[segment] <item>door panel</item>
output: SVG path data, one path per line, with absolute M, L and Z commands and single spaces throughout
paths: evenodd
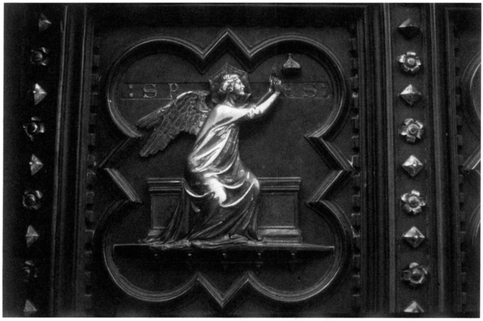
M 41 112 L 47 135 L 12 155 L 28 156 L 33 170 L 38 163 L 30 154 L 53 160 L 4 196 L 11 196 L 25 189 L 24 205 L 5 202 L 6 212 L 26 212 L 21 222 L 6 213 L 5 220 L 17 230 L 28 230 L 25 249 L 6 261 L 10 269 L 3 276 L 10 287 L 21 279 L 11 266 L 25 261 L 25 296 L 18 293 L 4 305 L 4 314 L 34 316 L 235 316 L 239 317 L 408 316 L 418 313 L 428 316 L 471 316 L 479 313 L 479 280 L 480 66 L 480 6 L 435 4 L 309 5 L 253 4 L 247 5 L 101 4 L 29 5 L 21 8 L 11 3 L 12 17 L 22 17 L 24 26 L 17 33 L 30 34 L 22 44 L 26 59 L 12 83 L 5 86 L 7 94 L 18 84 L 24 89 L 39 83 L 48 95 L 42 104 L 36 103 L 38 96 L 7 95 L 7 101 L 24 102 L 33 108 L 24 111 L 27 120 Z M 264 116 L 239 123 L 225 130 L 239 130 L 238 138 L 223 146 L 239 152 L 243 165 L 235 164 L 258 178 L 260 195 L 246 203 L 253 206 L 261 242 L 210 246 L 194 238 L 189 245 L 181 235 L 172 244 L 162 239 L 169 230 L 191 238 L 197 222 L 210 212 L 193 190 L 188 159 L 198 138 L 189 132 L 172 133 L 168 145 L 147 158 L 140 154 L 154 130 L 143 128 L 138 121 L 164 106 L 163 114 L 172 111 L 186 94 L 199 97 L 204 90 L 207 109 L 217 106 L 221 76 L 237 72 L 249 96 L 236 102 L 238 106 L 263 100 L 270 86 L 270 77 L 276 75 L 282 82 L 280 95 Z M 5 234 L 5 258 L 18 247 L 9 233 Z M 163 124 L 177 127 L 194 114 L 176 116 Z M 16 128 L 21 119 L 6 108 L 10 128 Z M 16 45 L 6 52 L 7 66 L 13 66 Z M 15 150 L 14 143 L 21 135 L 7 135 L 6 147 Z M 7 173 L 21 170 L 10 160 L 6 162 Z M 42 208 L 28 203 L 42 198 Z M 12 19 L 5 32 L 12 34 Z M 222 211 L 224 204 L 217 204 L 214 211 Z M 26 128 L 25 141 L 32 138 Z
M 287 312 L 274 310 L 273 306 L 283 304 L 293 306 L 302 315 L 311 315 L 323 307 L 329 315 L 352 310 L 351 301 L 334 303 L 329 294 L 337 284 L 342 292 L 350 293 L 352 285 L 347 281 L 350 273 L 352 233 L 349 218 L 352 211 L 352 197 L 354 193 L 350 179 L 356 172 L 351 163 L 353 127 L 349 120 L 355 116 L 348 101 L 351 70 L 342 67 L 351 63 L 349 30 L 339 27 L 330 32 L 298 31 L 288 27 L 280 31 L 276 25 L 259 28 L 247 26 L 224 28 L 185 26 L 185 30 L 159 26 L 151 33 L 143 34 L 134 26 L 129 33 L 117 31 L 105 34 L 102 27 L 96 37 L 107 40 L 100 44 L 98 77 L 107 79 L 105 86 L 109 112 L 105 120 L 115 124 L 120 138 L 97 143 L 92 153 L 99 161 L 98 172 L 106 171 L 110 177 L 93 184 L 94 195 L 103 195 L 114 186 L 120 187 L 120 195 L 104 196 L 93 204 L 98 248 L 107 265 L 107 274 L 120 289 L 124 298 L 131 297 L 140 300 L 136 308 L 121 303 L 116 306 L 118 315 L 146 314 L 155 315 L 160 313 L 160 307 L 172 307 L 162 315 L 178 315 L 173 303 L 190 315 L 193 302 L 200 300 L 213 311 L 200 313 L 227 315 L 244 315 L 255 302 L 264 302 L 257 312 L 266 315 L 283 315 Z M 172 140 L 165 150 L 151 157 L 143 158 L 138 155 L 149 133 L 136 127 L 137 121 L 184 92 L 192 90 L 210 90 L 209 80 L 227 64 L 247 72 L 253 101 L 258 101 L 267 89 L 269 75 L 276 72 L 285 86 L 276 107 L 263 118 L 240 125 L 240 156 L 262 183 L 258 233 L 265 235 L 268 245 L 285 246 L 274 251 L 262 250 L 191 251 L 189 256 L 179 251 L 150 254 L 149 244 L 140 245 L 139 241 L 167 226 L 175 212 L 177 201 L 183 199 L 182 187 L 177 192 L 154 194 L 154 190 L 166 190 L 167 179 L 176 180 L 182 186 L 187 156 L 193 148 L 194 136 L 182 135 Z M 104 296 L 93 289 L 94 309 L 102 310 L 105 305 Z M 122 198 L 141 205 L 128 210 L 121 206 L 113 208 Z M 108 137 L 113 128 L 96 126 L 96 137 Z M 300 69 L 283 70 L 290 58 Z M 329 195 L 331 184 L 340 190 Z M 310 248 L 314 246 L 320 249 L 329 248 L 321 252 Z

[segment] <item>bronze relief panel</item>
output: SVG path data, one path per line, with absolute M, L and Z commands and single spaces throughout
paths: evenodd
M 480 6 L 473 4 L 118 4 L 9 4 L 6 22 L 6 143 L 15 153 L 6 153 L 4 253 L 5 265 L 4 314 L 31 316 L 241 316 L 247 317 L 414 316 L 470 316 L 479 314 L 480 160 L 481 87 Z
M 98 116 L 106 125 L 96 127 L 97 143 L 92 153 L 95 157 L 98 182 L 94 187 L 93 215 L 97 217 L 95 232 L 95 247 L 106 273 L 105 282 L 123 297 L 165 307 L 182 305 L 201 290 L 199 299 L 223 313 L 234 313 L 234 306 L 252 301 L 240 294 L 248 291 L 261 298 L 269 308 L 273 304 L 313 304 L 318 307 L 335 294 L 342 285 L 346 294 L 354 285 L 348 281 L 354 256 L 353 241 L 356 236 L 350 222 L 359 197 L 354 197 L 359 165 L 354 142 L 354 130 L 358 125 L 354 105 L 358 106 L 357 84 L 353 77 L 357 69 L 348 69 L 343 65 L 357 66 L 357 56 L 349 48 L 357 49 L 349 31 L 345 31 L 346 43 L 331 49 L 324 40 L 324 36 L 310 31 L 303 33 L 287 30 L 272 35 L 265 33 L 253 40 L 245 29 L 229 28 L 203 36 L 203 41 L 164 35 L 147 35 L 135 41 L 128 36 L 119 38 L 115 44 L 107 40 L 99 48 L 99 74 L 106 97 Z M 353 304 L 352 295 L 348 293 L 350 301 L 336 301 L 351 310 Z M 112 58 L 108 54 L 117 46 L 123 49 Z M 331 37 L 327 42 L 342 42 Z

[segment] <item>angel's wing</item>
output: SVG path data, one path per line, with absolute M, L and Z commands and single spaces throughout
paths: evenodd
M 205 100 L 209 92 L 205 91 L 189 91 L 180 95 L 165 106 L 161 107 L 140 119 L 136 125 L 141 128 L 151 128 L 155 126 L 155 129 L 142 149 L 140 155 L 145 157 L 156 153 L 166 147 L 170 141 L 182 131 L 197 135 L 211 110 L 206 104 Z

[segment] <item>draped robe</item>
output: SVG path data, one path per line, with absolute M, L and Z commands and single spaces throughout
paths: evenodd
M 169 247 L 170 242 L 173 247 L 182 246 L 193 246 L 203 248 L 214 248 L 236 244 L 245 244 L 251 241 L 260 241 L 257 233 L 258 203 L 260 188 L 257 178 L 241 161 L 238 148 L 239 122 L 258 116 L 261 112 L 257 107 L 237 108 L 222 104 L 214 108 L 198 134 L 193 150 L 189 155 L 185 178 L 185 190 L 184 197 L 188 197 L 189 201 L 181 201 L 161 239 Z

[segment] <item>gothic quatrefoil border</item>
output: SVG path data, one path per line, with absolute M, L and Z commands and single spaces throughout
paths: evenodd
M 354 234 L 347 216 L 334 201 L 326 199 L 327 195 L 334 193 L 356 173 L 351 163 L 332 142 L 349 111 L 348 100 L 349 91 L 340 62 L 329 48 L 310 38 L 295 34 L 290 34 L 274 37 L 253 47 L 248 47 L 231 29 L 221 33 L 207 48 L 201 48 L 185 40 L 169 37 L 159 37 L 146 39 L 134 45 L 120 55 L 110 69 L 105 85 L 107 107 L 112 120 L 126 139 L 112 149 L 98 165 L 96 170 L 106 172 L 125 197 L 113 202 L 102 214 L 94 238 L 108 273 L 112 280 L 122 291 L 130 296 L 146 302 L 168 302 L 186 295 L 199 285 L 223 308 L 229 302 L 234 299 L 241 290 L 248 287 L 273 300 L 283 302 L 299 302 L 307 300 L 326 292 L 341 282 L 347 275 L 351 262 Z M 279 52 L 289 47 L 294 47 L 311 56 L 328 69 L 338 87 L 337 108 L 334 108 L 323 125 L 305 137 L 315 149 L 330 165 L 331 171 L 309 199 L 307 205 L 322 217 L 328 224 L 334 236 L 335 250 L 331 266 L 315 284 L 301 291 L 281 291 L 264 285 L 251 270 L 243 274 L 225 291 L 218 289 L 210 279 L 201 272 L 197 272 L 182 285 L 172 291 L 149 291 L 135 286 L 120 273 L 113 259 L 113 249 L 109 237 L 109 232 L 115 219 L 136 208 L 142 202 L 130 184 L 116 168 L 121 153 L 139 140 L 143 136 L 135 127 L 123 118 L 112 95 L 118 79 L 127 66 L 138 59 L 151 54 L 165 51 L 176 52 L 184 57 L 203 74 L 207 71 L 219 55 L 229 50 L 245 70 L 250 72 L 274 52 Z

